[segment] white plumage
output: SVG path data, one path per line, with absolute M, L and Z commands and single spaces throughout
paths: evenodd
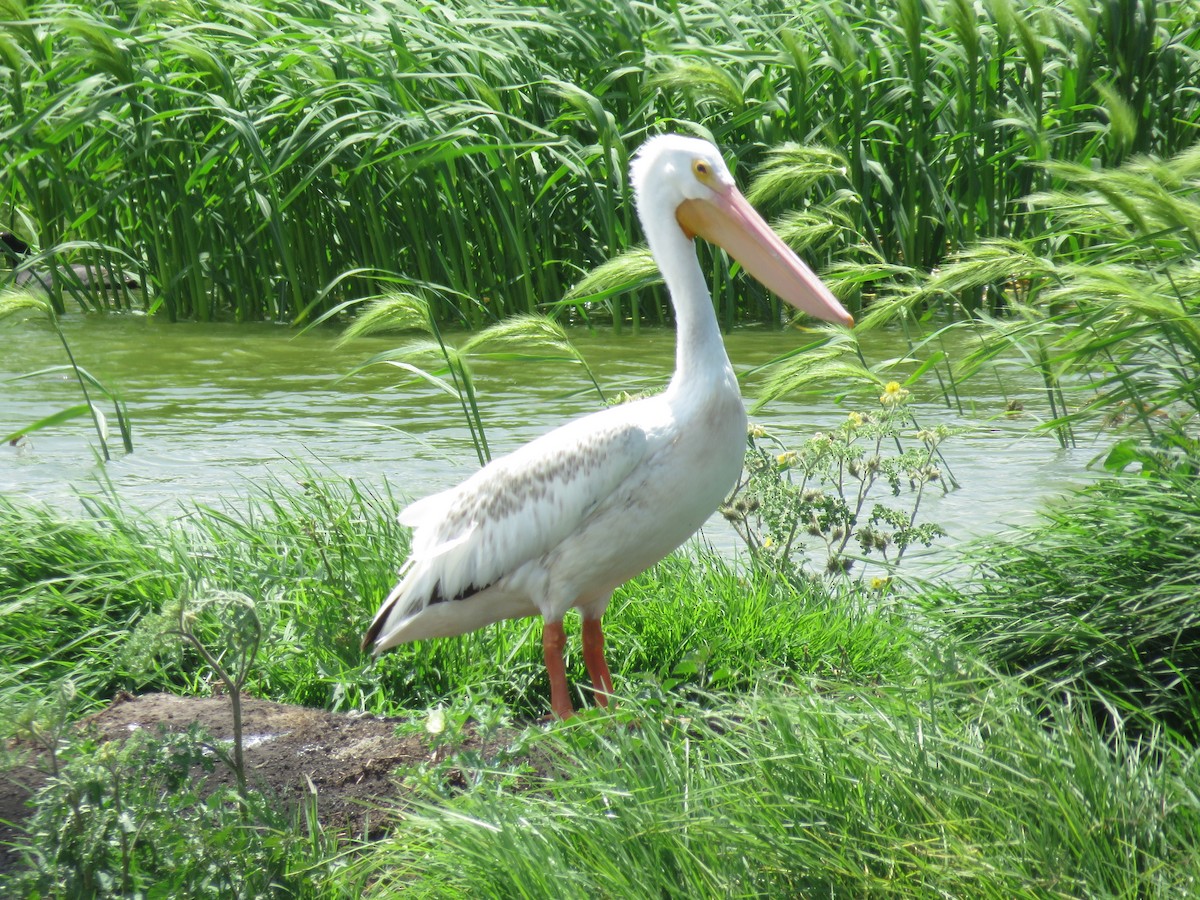
M 640 218 L 676 309 L 677 369 L 665 393 L 577 419 L 488 464 L 457 486 L 409 505 L 399 520 L 414 529 L 411 553 L 396 587 L 382 604 L 363 640 L 376 654 L 406 641 L 465 633 L 502 619 L 539 615 L 544 618 L 543 642 L 555 715 L 565 718 L 573 713 L 562 660 L 564 614 L 577 607 L 583 616 L 584 657 L 599 705 L 606 705 L 612 686 L 604 655 L 600 620 L 613 590 L 684 543 L 715 510 L 739 476 L 746 443 L 746 415 L 691 240 L 697 234 L 721 245 L 751 273 L 791 304 L 829 321 L 852 324 L 851 318 L 825 287 L 764 223 L 739 193 L 716 148 L 702 140 L 670 135 L 648 140 L 635 159 L 631 173 Z

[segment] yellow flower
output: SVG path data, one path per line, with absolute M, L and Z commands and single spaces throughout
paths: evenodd
M 762 545 L 764 549 L 769 549 L 773 547 L 775 543 L 773 539 L 769 536 L 764 538 Z
M 884 393 L 879 398 L 880 402 L 885 405 L 894 405 L 899 403 L 909 396 L 909 391 L 901 386 L 898 382 L 892 381 L 887 384 L 884 389 Z
M 853 427 L 860 427 L 864 422 L 864 418 L 861 413 L 851 411 L 848 416 L 848 422 Z
M 872 591 L 882 591 L 890 585 L 891 579 L 890 577 L 880 577 L 876 576 L 871 578 L 870 587 Z
M 793 451 L 789 451 L 780 454 L 776 457 L 778 465 L 782 468 L 788 468 L 797 460 L 797 454 Z
M 748 433 L 751 438 L 762 438 L 767 436 L 767 431 L 760 425 L 756 423 L 750 423 L 748 426 Z

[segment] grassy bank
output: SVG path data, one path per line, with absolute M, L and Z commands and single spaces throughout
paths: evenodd
M 140 297 L 76 294 L 84 308 L 137 305 L 177 318 L 299 321 L 397 285 L 429 292 L 442 319 L 474 326 L 560 300 L 583 273 L 640 240 L 627 196 L 627 157 L 647 134 L 670 128 L 707 134 L 738 158 L 741 178 L 766 163 L 754 199 L 773 214 L 796 213 L 790 224 L 820 268 L 833 261 L 926 271 L 976 239 L 1039 235 L 1043 220 L 1017 201 L 1056 182 L 1046 160 L 1111 167 L 1138 152 L 1170 157 L 1191 143 L 1200 111 L 1195 93 L 1176 88 L 1197 81 L 1199 35 L 1188 3 L 920 2 L 796 4 L 765 2 L 596 5 L 576 0 L 535 7 L 475 0 L 422 4 L 398 2 L 142 4 L 10 2 L 0 14 L 0 225 L 32 239 L 43 263 L 88 259 L 139 271 L 146 286 Z M 579 298 L 577 308 L 604 321 L 660 321 L 668 316 L 661 293 L 651 289 L 620 297 Z M 723 265 L 711 267 L 723 322 L 778 320 L 775 301 L 747 285 L 734 290 Z
M 235 851 L 256 862 L 244 870 L 244 896 L 384 896 L 399 888 L 430 896 L 774 896 L 809 893 L 923 897 L 935 893 L 986 897 L 1177 896 L 1197 889 L 1200 775 L 1192 737 L 1171 725 L 1196 714 L 1191 644 L 1165 648 L 1161 640 L 1189 603 L 1176 588 L 1187 572 L 1157 565 L 1147 547 L 1195 558 L 1185 491 L 1145 490 L 1143 478 L 1106 483 L 1091 509 L 1127 511 L 1121 523 L 1098 521 L 1031 531 L 954 600 L 919 611 L 903 592 L 886 604 L 865 588 L 799 580 L 701 555 L 674 556 L 619 591 L 606 622 L 620 705 L 552 728 L 533 722 L 546 711 L 537 623 L 515 622 L 463 638 L 405 647 L 370 666 L 357 647 L 358 635 L 407 548 L 388 494 L 300 475 L 234 507 L 193 509 L 167 522 L 148 519 L 100 497 L 79 517 L 8 503 L 0 505 L 0 596 L 5 597 L 1 683 L 5 735 L 62 734 L 63 786 L 103 783 L 120 763 L 149 767 L 125 787 L 138 810 L 170 809 L 140 825 L 136 875 L 179 896 L 207 896 L 215 862 Z M 400 773 L 414 789 L 403 825 L 388 836 L 354 843 L 258 796 L 248 806 L 201 804 L 169 769 L 199 751 L 182 743 L 131 748 L 126 761 L 67 739 L 61 725 L 124 689 L 208 694 L 214 672 L 168 631 L 181 601 L 194 613 L 190 627 L 213 648 L 226 645 L 229 620 L 213 600 L 235 593 L 251 604 L 265 639 L 247 688 L 258 697 L 424 718 L 440 705 L 446 726 L 428 733 L 434 763 Z M 39 866 L 9 874 L 12 890 L 62 897 L 80 859 L 55 853 L 56 831 L 29 838 Z M 1064 646 L 1053 670 L 1023 663 L 1043 652 L 1042 638 L 1027 625 L 1043 611 L 1061 636 L 1085 635 L 1111 662 Z M 1127 729 L 1120 685 L 1140 692 L 1171 663 L 1181 681 Z M 472 722 L 504 725 L 510 737 L 494 756 L 458 750 L 458 731 Z M 1138 560 L 1163 575 L 1145 581 L 1140 608 L 1130 613 L 1119 572 L 1134 571 Z M 1093 597 L 1072 613 L 1075 581 L 1064 561 L 1093 559 Z M 1008 627 L 998 597 L 1022 611 Z M 582 660 L 570 658 L 572 678 L 584 683 Z M 62 809 L 63 795 L 50 793 L 45 810 Z M 162 870 L 174 852 L 187 862 Z
M 213 672 L 198 656 L 183 653 L 178 637 L 166 633 L 176 627 L 180 607 L 199 617 L 199 636 L 220 644 L 220 617 L 207 611 L 208 598 L 237 593 L 252 603 L 269 647 L 247 687 L 258 696 L 279 701 L 384 714 L 435 704 L 460 693 L 464 685 L 502 701 L 520 716 L 544 715 L 546 688 L 539 629 L 529 622 L 512 622 L 458 639 L 421 642 L 387 655 L 375 666 L 358 647 L 362 632 L 407 552 L 406 536 L 393 519 L 398 502 L 351 484 L 326 484 L 303 477 L 303 486 L 276 486 L 243 509 L 196 508 L 170 523 L 150 522 L 103 497 L 87 501 L 90 518 L 75 521 L 55 512 L 0 502 L 0 595 L 7 599 L 0 639 L 5 651 L 0 687 L 9 714 L 65 676 L 73 681 L 77 712 L 107 700 L 118 690 L 206 692 Z M 716 558 L 673 557 L 617 594 L 606 620 L 608 634 L 624 649 L 613 661 L 615 675 L 635 681 L 648 674 L 656 684 L 749 687 L 771 659 L 769 669 L 804 676 L 849 671 L 869 680 L 902 663 L 906 631 L 853 599 L 820 592 L 800 597 L 783 581 L 759 580 Z M 568 663 L 582 680 L 582 661 L 568 651 Z
M 675 705 L 666 719 L 659 710 L 628 709 L 634 725 L 595 720 L 560 731 L 542 742 L 562 767 L 556 781 L 527 790 L 501 790 L 488 778 L 480 789 L 433 808 L 360 861 L 367 881 L 378 877 L 382 895 L 402 885 L 419 896 L 626 897 L 777 896 L 992 897 L 1176 896 L 1193 892 L 1200 873 L 1195 857 L 1200 810 L 1193 795 L 1199 779 L 1193 750 L 1173 742 L 1110 740 L 1075 709 L 1057 710 L 1049 721 L 1036 710 L 1044 701 L 1010 681 L 980 672 L 974 677 L 942 669 L 919 686 L 862 689 L 816 683 L 801 691 L 771 686 L 751 696 L 712 695 Z
M 1200 681 L 1200 621 L 1194 600 L 1200 587 L 1195 561 L 1200 553 L 1200 485 L 1193 474 L 1175 473 L 1163 478 L 1100 482 L 1047 515 L 1042 524 L 1018 540 L 1000 541 L 981 554 L 978 573 L 969 585 L 930 591 L 925 598 L 932 615 L 962 644 L 1008 673 L 1027 673 L 1053 691 L 1073 691 L 1083 684 L 1099 690 L 1092 704 L 1098 719 L 1113 728 L 1134 730 L 1170 727 L 1197 739 L 1196 688 Z

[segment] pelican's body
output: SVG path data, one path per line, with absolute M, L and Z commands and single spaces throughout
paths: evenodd
M 413 611 L 375 642 L 378 651 L 411 640 L 465 633 L 504 619 L 535 615 L 557 622 L 574 606 L 588 618 L 600 618 L 614 589 L 667 555 L 696 532 L 730 490 L 740 472 L 746 444 L 746 417 L 731 370 L 726 382 L 701 395 L 676 391 L 595 413 L 550 432 L 480 470 L 457 487 L 415 503 L 401 515 L 401 523 L 415 527 L 412 561 L 399 588 L 440 599 L 470 593 L 470 600 L 431 603 Z M 468 540 L 438 552 L 469 530 Z
M 584 658 L 600 705 L 613 688 L 604 656 L 600 621 L 614 589 L 664 557 L 696 532 L 734 485 L 741 471 L 746 439 L 746 415 L 691 240 L 696 233 L 719 243 L 784 299 L 828 320 L 850 324 L 850 316 L 739 195 L 715 146 L 693 138 L 666 136 L 649 140 L 633 164 L 632 175 L 642 224 L 674 303 L 678 328 L 676 371 L 664 394 L 600 411 L 567 424 L 490 463 L 456 487 L 413 503 L 401 513 L 400 522 L 414 528 L 412 551 L 398 584 L 381 606 L 363 642 L 377 653 L 407 641 L 465 633 L 503 619 L 539 615 L 544 619 L 543 641 L 555 715 L 566 718 L 572 711 L 562 663 L 563 617 L 573 607 L 583 616 Z

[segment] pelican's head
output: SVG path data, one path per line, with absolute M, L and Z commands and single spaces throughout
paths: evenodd
M 645 142 L 631 165 L 631 179 L 640 216 L 647 223 L 671 209 L 676 223 L 688 239 L 699 236 L 722 247 L 752 275 L 789 304 L 822 320 L 850 326 L 854 319 L 806 264 L 784 243 L 741 194 L 716 146 L 705 140 L 676 135 L 662 135 Z

